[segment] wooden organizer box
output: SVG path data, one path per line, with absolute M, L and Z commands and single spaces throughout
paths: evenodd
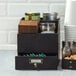
M 21 20 L 19 24 L 19 30 L 18 28 L 19 33 L 37 33 L 38 31 L 38 21 L 34 21 L 30 20 L 29 21 Z

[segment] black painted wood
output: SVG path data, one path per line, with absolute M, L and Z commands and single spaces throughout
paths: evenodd
M 38 29 L 38 33 L 30 34 L 32 33 L 28 34 L 23 33 L 25 34 L 20 33 L 18 34 L 17 39 L 17 43 L 18 45 L 17 46 L 18 50 L 17 48 L 18 52 L 18 56 L 15 57 L 15 69 L 18 70 L 56 70 L 58 66 L 59 61 L 58 58 L 58 30 L 59 20 L 49 21 L 43 21 L 43 19 L 40 19 L 39 23 L 44 22 L 44 23 L 48 22 L 51 23 L 55 23 L 56 25 L 56 27 L 55 34 L 40 34 L 41 31 Z M 27 54 L 28 53 L 30 54 L 31 53 L 35 53 L 37 54 L 41 53 L 45 53 L 46 55 L 46 57 L 27 57 L 22 55 Z M 43 63 L 39 64 L 41 63 L 37 63 L 37 67 L 34 66 L 34 63 L 29 63 L 30 58 L 31 59 L 42 59 Z M 24 18 L 21 19 L 24 20 Z
M 18 53 L 33 53 L 31 52 L 36 53 L 54 53 L 58 54 L 58 34 L 18 34 Z
M 58 65 L 58 63 L 59 61 L 57 56 L 53 56 L 41 57 L 28 57 L 19 56 L 15 57 L 16 62 L 15 60 L 15 69 L 18 70 L 56 70 Z M 29 59 L 42 59 L 42 62 L 44 63 L 38 63 L 36 68 L 33 63 L 29 63 Z
M 71 60 L 63 59 L 62 62 L 62 68 L 65 69 L 69 69 L 76 70 L 76 60 Z

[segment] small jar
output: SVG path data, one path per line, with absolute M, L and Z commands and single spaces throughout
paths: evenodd
M 29 20 L 29 16 L 28 13 L 25 13 L 25 20 Z
M 70 42 L 63 42 L 64 46 L 63 44 L 63 58 L 68 57 L 70 57 L 72 52 L 71 53 L 71 49 Z
M 39 20 L 40 18 L 40 13 L 32 13 L 32 20 Z
M 40 23 L 40 31 L 42 32 L 47 31 L 47 27 L 46 23 Z
M 32 13 L 25 13 L 25 20 L 31 20 L 32 18 Z
M 55 23 L 49 23 L 50 30 L 49 28 L 49 30 L 55 33 L 56 26 Z
M 73 40 L 72 47 L 72 53 L 73 55 L 76 54 L 76 42 L 74 41 Z

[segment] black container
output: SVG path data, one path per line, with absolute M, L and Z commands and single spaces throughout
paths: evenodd
M 64 57 L 62 58 L 62 67 L 63 69 L 71 69 L 71 70 L 76 70 L 76 58 L 74 58 L 75 56 L 74 55 L 76 55 L 76 54 L 74 54 L 74 50 L 72 54 L 72 48 L 71 51 L 69 50 L 69 52 L 65 52 L 65 55 L 63 56 L 63 53 L 62 56 Z M 71 42 L 68 42 L 70 48 L 72 47 L 70 45 Z M 64 45 L 65 45 L 65 42 L 63 42 L 63 48 L 65 47 Z M 63 49 L 62 50 L 63 51 Z M 74 55 L 73 54 L 74 54 Z
M 62 67 L 63 69 L 67 69 L 76 70 L 76 60 L 71 60 L 63 59 L 62 62 Z
M 28 57 L 20 56 L 16 56 L 15 59 L 16 60 L 15 63 L 15 69 L 18 70 L 56 70 L 58 65 L 58 63 L 59 61 L 57 56 L 53 56 L 39 57 Z
M 57 20 L 58 18 L 58 13 L 56 12 L 52 13 L 43 13 L 43 19 L 46 20 L 52 20 L 50 21 L 54 20 Z
M 58 34 L 18 34 L 18 53 L 54 53 L 58 54 Z
M 58 33 L 58 29 L 59 23 L 59 19 L 51 21 L 52 20 L 44 20 L 42 17 L 39 23 L 40 26 L 42 22 L 43 23 L 46 24 L 46 23 L 50 24 L 54 24 L 55 26 L 55 28 L 54 33 Z M 42 31 L 41 30 L 41 32 L 42 32 Z

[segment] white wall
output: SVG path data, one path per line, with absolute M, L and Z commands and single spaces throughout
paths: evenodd
M 63 36 L 64 32 L 63 24 L 65 9 L 65 0 L 0 0 L 0 49 L 8 50 L 6 49 L 14 50 L 16 49 L 17 41 L 18 24 L 21 17 L 23 17 L 25 12 L 31 12 L 29 11 L 34 12 L 41 12 L 39 13 L 48 12 L 58 12 L 60 16 L 61 20 L 60 24 L 61 22 L 60 28 L 61 26 L 61 31 L 62 39 L 64 40 Z

